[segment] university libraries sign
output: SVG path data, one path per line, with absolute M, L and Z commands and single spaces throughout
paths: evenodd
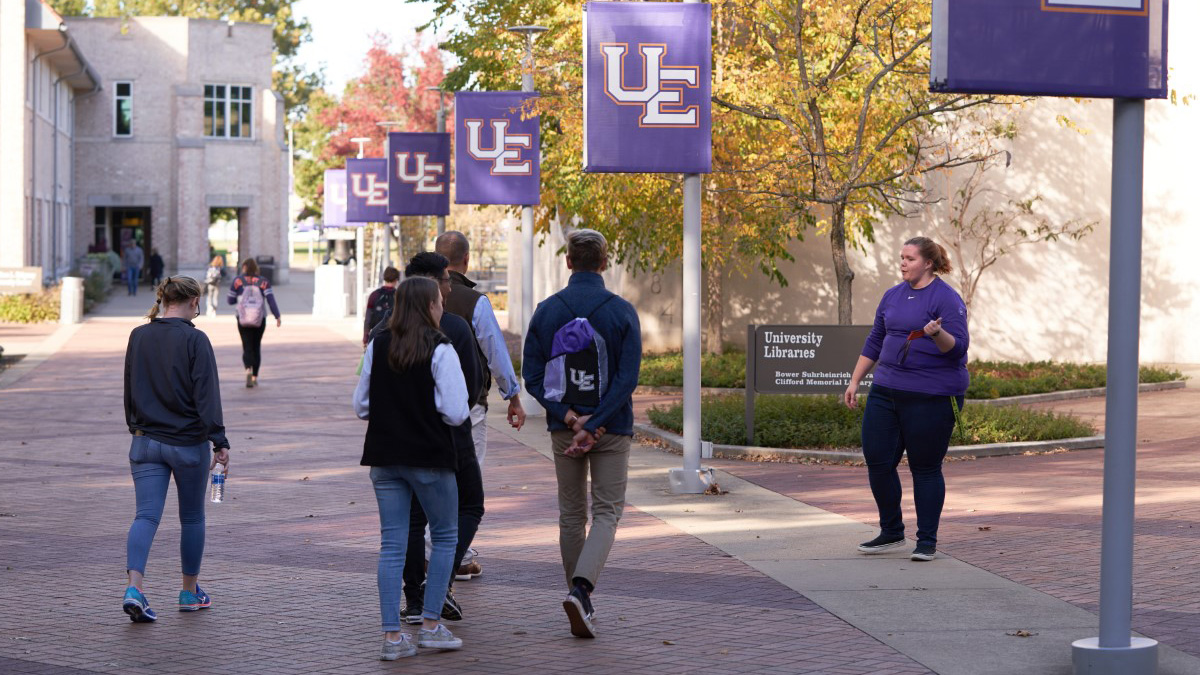
M 751 348 L 748 352 L 747 375 L 757 393 L 820 394 L 841 394 L 849 383 L 851 375 L 871 326 L 811 325 L 804 326 L 767 325 L 750 327 Z M 864 387 L 870 385 L 872 378 L 870 374 L 859 384 Z

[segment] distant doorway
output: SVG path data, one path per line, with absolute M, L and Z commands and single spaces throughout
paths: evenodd
M 152 213 L 150 207 L 97 207 L 95 219 L 95 247 L 105 245 L 118 255 L 122 255 L 128 243 L 132 241 L 143 253 L 144 260 L 148 263 L 152 246 Z M 148 279 L 148 264 L 144 264 L 142 270 L 142 279 Z M 114 276 L 121 274 L 124 270 L 118 270 Z
M 240 264 L 239 255 L 240 224 L 239 209 L 228 207 L 212 207 L 210 211 L 210 225 L 208 231 L 208 237 L 210 252 L 210 261 L 212 256 L 220 256 L 224 262 L 225 267 L 230 270 L 237 270 Z

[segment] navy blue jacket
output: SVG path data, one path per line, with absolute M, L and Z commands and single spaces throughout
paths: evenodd
M 642 351 L 639 319 L 636 311 L 630 303 L 618 296 L 605 303 L 614 294 L 605 289 L 603 279 L 598 273 L 577 271 L 570 276 L 567 287 L 556 294 L 565 302 L 552 297 L 538 304 L 531 320 L 523 351 L 522 372 L 526 388 L 547 411 L 548 430 L 568 430 L 563 420 L 570 405 L 545 399 L 543 379 L 555 332 L 571 320 L 580 317 L 589 317 L 589 322 L 605 341 L 610 382 L 599 407 L 574 406 L 575 413 L 592 416 L 585 425 L 585 430 L 592 431 L 604 426 L 607 434 L 633 436 L 632 394 L 638 383 Z

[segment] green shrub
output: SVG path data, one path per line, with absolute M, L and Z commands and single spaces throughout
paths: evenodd
M 971 376 L 971 383 L 966 394 L 968 398 L 987 399 L 1077 389 L 1084 389 L 1104 387 L 1106 383 L 1106 367 L 1102 364 L 1079 364 L 1044 361 L 1039 362 L 1019 363 L 1000 361 L 972 361 L 968 366 Z M 1179 380 L 1183 377 L 1181 372 L 1143 365 L 1139 371 L 1139 381 L 1145 383 Z
M 107 299 L 111 284 L 110 280 L 106 274 L 99 270 L 95 270 L 84 280 L 84 312 L 89 312 L 97 303 L 102 302 Z
M 838 396 L 800 396 L 771 395 L 756 397 L 754 446 L 780 448 L 834 448 L 859 447 L 863 405 L 852 410 L 845 407 Z M 1065 415 L 1017 408 L 1019 407 L 965 406 L 962 415 L 964 428 L 956 431 L 951 443 L 958 445 L 1062 439 L 1095 435 L 1095 429 L 1088 424 Z M 744 419 L 745 399 L 739 394 L 704 397 L 701 407 L 701 438 L 719 444 L 742 445 L 746 444 Z M 682 404 L 651 408 L 648 413 L 653 425 L 678 433 L 682 433 Z
M 0 321 L 5 321 L 21 323 L 32 323 L 58 320 L 60 309 L 60 286 L 54 286 L 37 293 L 0 295 Z
M 705 353 L 701 357 L 701 385 L 705 387 L 724 388 L 740 388 L 745 386 L 745 352 L 729 350 L 722 354 Z M 667 352 L 656 354 L 648 354 L 643 356 L 639 380 L 639 384 L 646 386 L 682 386 L 683 373 L 681 352 Z
M 966 394 L 967 398 L 987 399 L 1066 390 L 1104 387 L 1106 380 L 1106 370 L 1103 364 L 1079 364 L 1044 361 L 1027 363 L 996 361 L 971 361 L 968 366 L 972 382 Z M 703 387 L 726 388 L 743 388 L 745 384 L 745 351 L 731 351 L 721 354 L 703 354 L 701 358 L 701 382 Z M 682 386 L 682 357 L 680 351 L 644 355 L 639 380 L 642 386 Z M 1143 365 L 1140 371 L 1140 381 L 1144 383 L 1172 381 L 1183 378 L 1181 372 Z

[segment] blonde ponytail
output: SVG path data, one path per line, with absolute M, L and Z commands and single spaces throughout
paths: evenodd
M 187 302 L 194 298 L 200 297 L 202 292 L 200 284 L 194 278 L 183 276 L 167 276 L 156 289 L 156 301 L 144 317 L 151 320 L 158 318 L 160 311 L 164 311 L 168 306 Z

